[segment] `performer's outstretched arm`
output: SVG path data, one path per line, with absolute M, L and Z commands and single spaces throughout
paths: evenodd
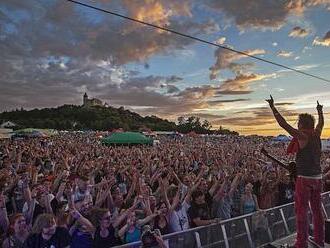
M 315 129 L 315 131 L 317 134 L 317 135 L 321 136 L 322 131 L 324 124 L 323 109 L 323 105 L 320 105 L 318 101 L 317 102 L 317 106 L 316 108 L 318 112 L 318 123 Z
M 290 135 L 294 137 L 298 137 L 300 136 L 300 132 L 296 129 L 291 126 L 283 117 L 278 111 L 274 105 L 274 101 L 272 96 L 270 94 L 270 99 L 266 99 L 267 103 L 268 102 L 271 109 L 273 113 L 276 120 L 281 127 L 287 131 Z

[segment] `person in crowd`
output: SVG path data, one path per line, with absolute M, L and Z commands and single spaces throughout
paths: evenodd
M 217 218 L 221 219 L 222 220 L 230 219 L 232 214 L 233 195 L 238 185 L 241 178 L 241 174 L 240 173 L 236 174 L 231 184 L 229 184 L 228 180 L 228 176 L 224 175 L 223 182 L 221 186 L 218 190 L 214 197 L 213 210 L 213 215 Z
M 253 186 L 251 183 L 247 183 L 245 186 L 245 191 L 243 195 L 241 197 L 241 205 L 240 210 L 241 208 L 241 214 L 246 215 L 244 214 L 249 214 L 259 210 L 259 207 L 257 197 L 254 193 L 253 195 Z
M 25 218 L 23 214 L 15 214 L 11 219 L 8 233 L 8 237 L 4 240 L 4 242 L 2 246 L 4 248 L 14 248 L 12 247 L 18 248 L 22 248 L 24 243 L 28 236 L 30 231 L 28 226 L 27 225 Z
M 61 247 L 65 248 L 70 246 L 70 236 L 69 231 L 65 228 L 57 226 L 54 215 L 48 213 L 44 213 L 39 215 L 36 220 L 32 228 L 32 232 L 29 236 L 25 241 L 23 247 L 26 248 L 44 248 Z
M 191 222 L 190 225 L 191 227 L 195 227 L 208 225 L 217 223 L 220 220 L 216 218 L 212 218 L 211 209 L 211 207 L 207 204 L 205 199 L 205 195 L 202 191 L 198 190 L 197 190 L 193 192 L 192 197 L 192 202 L 191 206 L 188 211 L 189 218 Z

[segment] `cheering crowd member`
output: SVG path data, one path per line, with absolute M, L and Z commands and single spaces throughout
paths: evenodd
M 324 223 L 321 205 L 322 179 L 322 174 L 320 162 L 321 154 L 321 135 L 324 124 L 323 113 L 323 106 L 317 102 L 317 110 L 319 119 L 315 129 L 314 127 L 315 121 L 313 116 L 307 113 L 299 115 L 298 124 L 298 130 L 289 125 L 275 107 L 273 98 L 270 95 L 270 99 L 267 100 L 276 120 L 280 126 L 288 132 L 293 138 L 288 148 L 288 153 L 296 153 L 296 163 L 297 177 L 295 185 L 295 205 L 296 215 L 297 239 L 294 248 L 306 248 L 308 245 L 308 215 L 307 215 L 309 203 L 310 203 L 313 217 L 314 233 L 314 241 L 323 248 L 324 242 Z

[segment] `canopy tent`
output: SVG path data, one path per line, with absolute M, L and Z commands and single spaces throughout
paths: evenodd
M 0 139 L 7 139 L 11 138 L 12 134 L 12 131 L 14 130 L 5 128 L 0 128 Z
M 289 142 L 291 139 L 292 138 L 285 135 L 278 135 L 278 136 L 272 139 L 272 141 L 277 142 Z
M 116 133 L 113 133 L 109 136 L 103 139 L 102 140 L 102 144 L 111 145 L 117 145 L 115 144 L 122 145 L 126 145 L 143 144 L 152 145 L 153 143 L 153 139 L 149 138 L 142 134 L 137 132 L 120 132 Z

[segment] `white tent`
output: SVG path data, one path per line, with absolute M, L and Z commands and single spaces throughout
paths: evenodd
M 291 139 L 292 138 L 285 135 L 278 135 L 278 136 L 272 139 L 272 141 L 277 142 L 289 142 Z
M 322 146 L 322 151 L 330 151 L 330 139 L 323 139 L 321 140 Z
M 12 131 L 12 129 L 4 128 L 0 128 L 0 139 L 6 139 L 11 138 L 12 134 L 13 129 Z
M 16 126 L 16 124 L 10 121 L 7 121 L 3 123 L 0 125 L 0 128 L 12 128 Z

